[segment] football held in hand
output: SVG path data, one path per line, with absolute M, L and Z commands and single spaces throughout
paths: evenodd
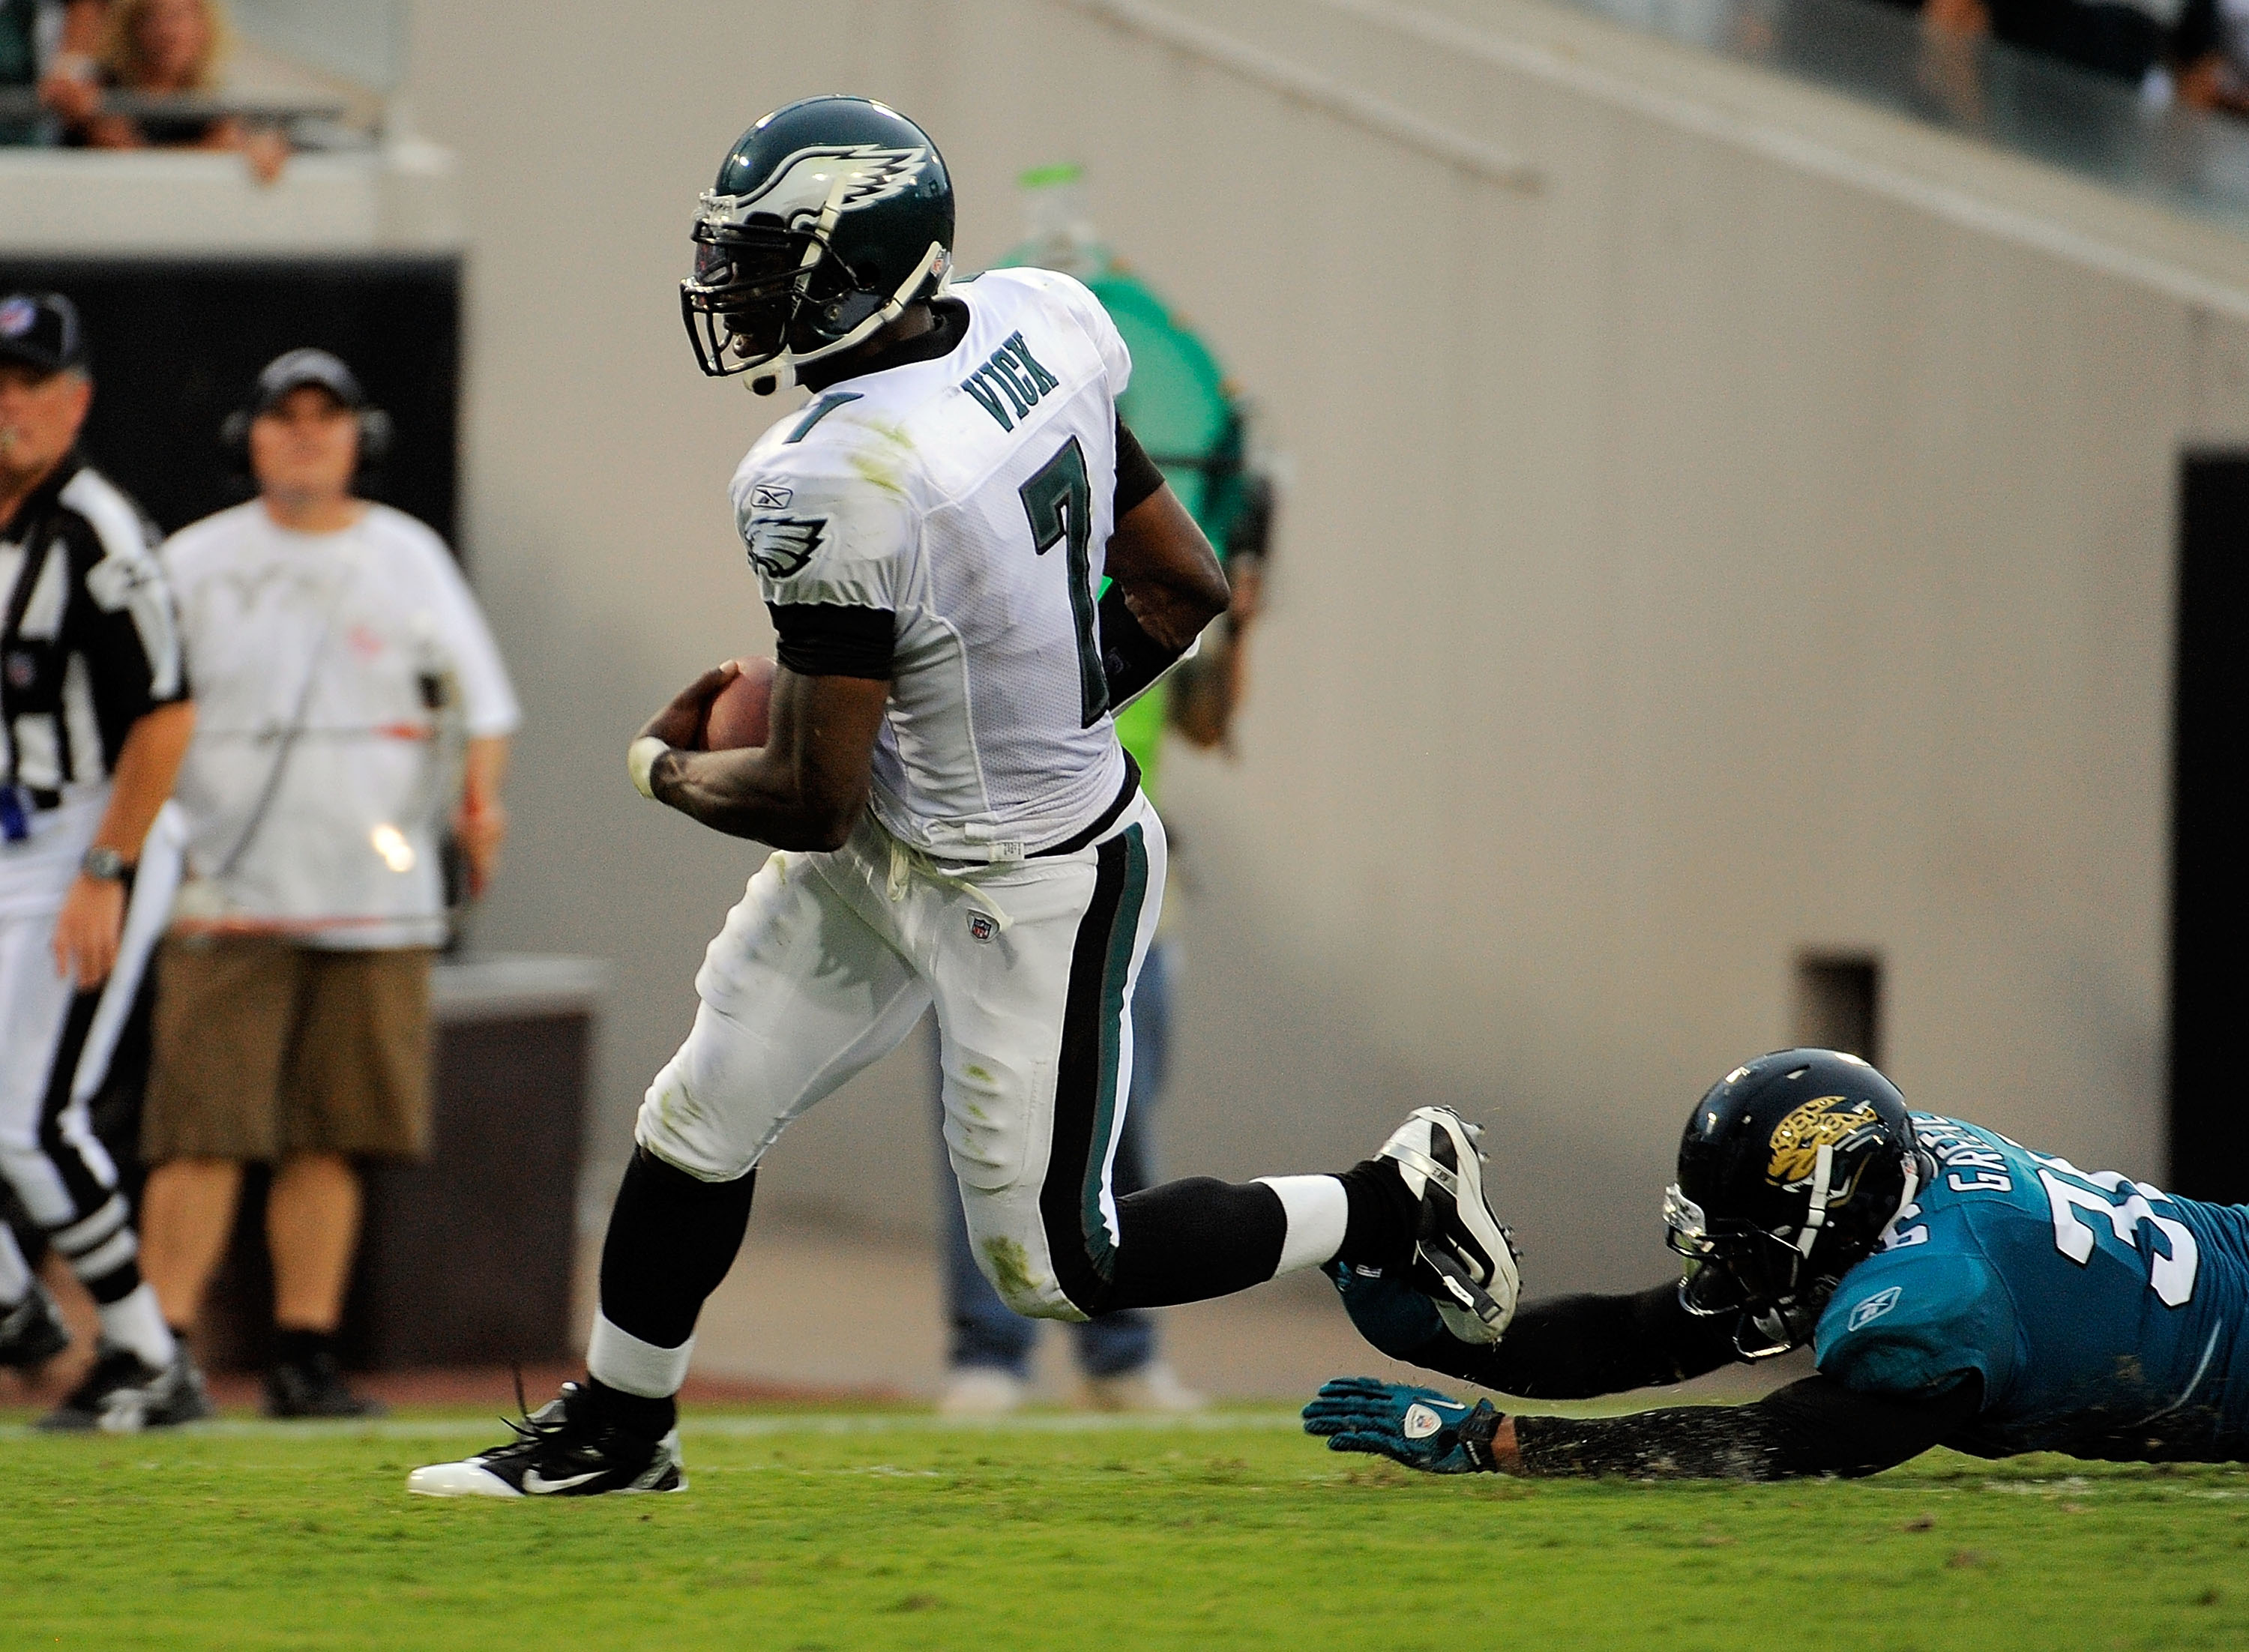
M 705 715 L 702 749 L 713 751 L 762 746 L 768 737 L 770 705 L 776 661 L 769 657 L 750 656 L 734 661 L 739 674 L 714 697 Z

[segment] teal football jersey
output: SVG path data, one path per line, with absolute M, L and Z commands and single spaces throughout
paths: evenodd
M 2112 1172 L 2087 1172 L 1959 1120 L 1915 1114 L 1916 1133 L 1938 1165 L 1934 1186 L 1921 1189 L 1884 1234 L 1880 1250 L 1847 1274 L 1816 1327 L 1818 1368 L 1854 1390 L 1901 1396 L 1943 1390 L 1972 1371 L 1982 1376 L 1984 1402 L 1972 1426 L 1946 1444 L 1986 1457 L 2045 1450 L 2104 1458 L 2249 1457 L 2249 1208 L 2182 1200 Z

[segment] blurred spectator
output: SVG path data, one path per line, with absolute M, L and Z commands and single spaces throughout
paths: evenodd
M 74 141 L 99 148 L 182 147 L 240 151 L 260 183 L 276 181 L 290 154 L 287 139 L 272 128 L 251 127 L 237 116 L 184 112 L 176 116 L 128 115 L 102 112 L 94 103 L 99 92 L 113 89 L 152 96 L 208 96 L 220 90 L 219 69 L 230 48 L 230 31 L 218 0 L 110 0 L 102 30 L 95 85 L 85 88 L 69 113 Z
M 2190 0 L 2177 31 L 2175 48 L 2179 66 L 2178 88 L 2181 100 L 2195 107 L 2249 117 L 2249 0 Z
M 148 1275 L 175 1328 L 192 1327 L 231 1233 L 245 1162 L 273 1166 L 265 1223 L 274 1278 L 275 1358 L 266 1377 L 266 1410 L 276 1416 L 355 1416 L 368 1409 L 344 1382 L 334 1342 L 359 1233 L 358 1157 L 417 1158 L 427 1149 L 430 963 L 448 933 L 439 838 L 449 812 L 474 895 L 492 874 L 506 825 L 499 791 L 518 705 L 481 614 L 442 540 L 410 516 L 355 497 L 355 470 L 388 441 L 388 426 L 346 364 L 321 350 L 296 350 L 271 362 L 227 431 L 256 481 L 259 497 L 182 530 L 164 547 L 202 716 L 177 786 L 189 824 L 190 869 L 160 960 L 154 1060 L 141 1142 L 151 1169 L 144 1204 Z
M 2153 102 L 2166 102 L 2170 95 L 2166 24 L 2149 10 L 2119 0 L 1892 0 L 1919 13 L 1932 38 L 1938 44 L 1965 43 L 1987 37 L 2132 85 Z
M 0 145 L 42 144 L 54 142 L 59 126 L 55 115 L 79 118 L 92 106 L 93 52 L 99 42 L 107 0 L 0 0 L 0 91 L 26 93 L 37 86 L 39 104 L 53 114 L 0 118 Z

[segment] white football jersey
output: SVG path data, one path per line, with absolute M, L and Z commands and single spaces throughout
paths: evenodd
M 1108 713 L 1094 608 L 1113 523 L 1116 401 L 1130 378 L 1130 354 L 1100 304 L 1080 283 L 1058 273 L 1018 268 L 989 271 L 952 289 L 970 313 L 966 335 L 950 354 L 838 382 L 761 436 L 737 471 L 732 489 L 738 524 L 769 604 L 841 604 L 894 615 L 893 685 L 873 757 L 871 812 L 891 835 L 944 860 L 1011 860 L 1065 840 L 1101 815 L 1124 789 L 1124 759 Z

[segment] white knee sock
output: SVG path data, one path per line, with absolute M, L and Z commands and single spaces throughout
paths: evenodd
M 674 1395 L 684 1384 L 694 1344 L 693 1336 L 677 1348 L 664 1348 L 643 1340 L 619 1328 L 598 1311 L 588 1344 L 588 1368 L 590 1375 L 609 1388 L 643 1398 L 661 1399 Z
M 11 1230 L 4 1224 L 0 1224 L 0 1313 L 20 1306 L 30 1292 L 31 1277 Z
M 1343 1244 L 1347 1225 L 1348 1203 L 1344 1183 L 1333 1176 L 1314 1175 L 1256 1178 L 1260 1182 L 1272 1189 L 1282 1201 L 1288 1224 L 1276 1277 L 1331 1261 Z
M 176 1341 L 165 1321 L 152 1285 L 144 1280 L 131 1292 L 118 1301 L 97 1308 L 104 1340 L 130 1349 L 148 1365 L 161 1368 L 169 1366 L 176 1352 Z

